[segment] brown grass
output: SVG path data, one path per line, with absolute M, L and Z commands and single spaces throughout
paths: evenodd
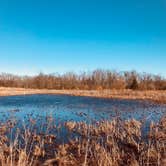
M 149 132 L 145 139 L 141 134 L 142 123 L 133 119 L 126 121 L 122 121 L 118 119 L 114 119 L 113 121 L 109 121 L 97 122 L 93 124 L 87 124 L 83 122 L 75 123 L 77 122 L 68 122 L 60 127 L 65 127 L 69 130 L 66 136 L 69 140 L 68 143 L 62 144 L 57 143 L 57 134 L 38 133 L 34 130 L 31 130 L 27 128 L 16 130 L 14 140 L 9 139 L 12 131 L 17 123 L 11 120 L 0 124 L 0 166 L 52 166 L 56 165 L 63 166 L 165 166 L 166 162 L 166 117 L 161 119 L 159 123 L 151 123 Z M 48 128 L 51 130 L 56 127 L 58 131 L 60 126 L 53 126 Z M 73 132 L 76 136 L 73 140 L 70 136 Z M 34 120 L 32 125 L 35 125 Z
M 0 96 L 6 96 L 19 95 L 38 94 L 63 94 L 77 96 L 87 96 L 92 97 L 107 98 L 126 99 L 130 99 L 134 100 L 137 99 L 154 101 L 160 103 L 166 103 L 166 91 L 142 91 L 124 90 L 49 90 L 45 89 L 41 90 L 33 89 L 15 88 L 8 88 L 0 87 Z

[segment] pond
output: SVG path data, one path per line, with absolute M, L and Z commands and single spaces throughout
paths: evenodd
M 24 95 L 20 96 L 16 96 L 0 97 L 0 132 L 1 136 L 0 139 L 2 152 L 7 147 L 14 149 L 16 154 L 26 149 L 27 154 L 36 157 L 36 148 L 45 154 L 38 153 L 42 162 L 47 159 L 55 158 L 55 155 L 62 151 L 64 155 L 64 146 L 68 151 L 65 150 L 65 156 L 68 152 L 70 157 L 72 153 L 76 157 L 75 153 L 82 152 L 79 154 L 84 154 L 87 147 L 91 150 L 95 147 L 97 147 L 94 154 L 98 154 L 98 147 L 101 147 L 106 151 L 111 153 L 110 148 L 116 149 L 119 148 L 117 152 L 121 149 L 126 149 L 121 152 L 124 153 L 129 153 L 129 148 L 133 149 L 138 156 L 137 148 L 143 145 L 145 150 L 149 145 L 149 126 L 151 121 L 157 122 L 166 115 L 166 105 L 156 104 L 152 102 L 140 100 L 131 100 L 109 99 L 89 97 L 81 97 L 65 95 Z M 152 131 L 156 137 L 156 131 L 160 130 L 160 134 L 165 132 L 165 123 L 162 125 L 157 125 Z M 159 146 L 158 141 L 156 141 L 157 146 L 153 140 L 152 147 L 162 147 L 165 140 L 163 139 Z M 141 123 L 134 120 L 129 122 L 125 122 L 122 120 L 129 120 L 133 118 L 141 121 Z M 106 122 L 116 119 L 110 123 Z M 80 152 L 80 147 L 84 148 Z M 148 150 L 142 154 L 148 153 Z M 101 154 L 101 148 L 100 150 L 99 154 Z
M 155 104 L 151 102 L 136 100 L 127 100 L 111 99 L 107 99 L 88 97 L 81 97 L 65 95 L 24 95 L 20 96 L 16 96 L 0 97 L 0 117 L 1 121 L 11 118 L 13 116 L 19 120 L 23 121 L 30 116 L 33 118 L 44 118 L 48 116 L 51 116 L 56 119 L 62 122 L 69 121 L 80 121 L 91 122 L 95 120 L 110 120 L 116 117 L 120 117 L 122 119 L 129 119 L 134 118 L 138 120 L 156 121 L 160 119 L 166 112 L 166 105 Z
M 65 95 L 24 95 L 20 96 L 16 96 L 0 97 L 0 123 L 5 123 L 9 121 L 13 120 L 17 122 L 15 126 L 12 131 L 13 135 L 11 139 L 15 139 L 15 134 L 18 128 L 22 131 L 27 128 L 38 133 L 53 134 L 57 134 L 57 141 L 60 143 L 67 142 L 68 131 L 66 130 L 65 123 L 69 121 L 80 122 L 91 123 L 95 125 L 99 121 L 101 122 L 107 120 L 109 121 L 113 119 L 118 117 L 119 119 L 126 120 L 133 118 L 141 121 L 143 125 L 142 130 L 143 135 L 145 135 L 149 129 L 149 125 L 151 121 L 157 122 L 160 118 L 166 114 L 166 105 L 161 105 L 146 101 L 136 100 L 126 100 L 112 99 L 108 99 L 89 97 L 81 97 Z M 70 137 L 73 138 L 76 136 L 75 134 L 71 135 L 70 133 Z M 35 125 L 32 124 L 35 119 Z M 11 134 L 8 135 L 11 137 Z

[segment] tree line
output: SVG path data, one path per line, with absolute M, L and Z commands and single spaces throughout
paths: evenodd
M 114 89 L 121 89 L 144 90 L 166 90 L 166 79 L 163 77 L 159 75 L 155 75 L 144 73 L 138 73 L 135 71 L 124 72 L 120 72 L 108 70 L 103 70 L 99 69 L 91 72 L 83 72 L 79 74 L 73 73 L 74 72 L 70 72 L 63 74 L 49 74 L 39 73 L 38 75 L 34 76 L 19 76 L 11 74 L 3 73 L 0 74 L 0 86 L 3 87 L 13 87 L 24 88 L 45 89 L 70 89 L 91 90 Z

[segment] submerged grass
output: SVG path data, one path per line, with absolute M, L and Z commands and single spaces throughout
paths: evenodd
M 0 123 L 0 166 L 52 166 L 56 165 L 63 166 L 131 166 L 166 166 L 166 117 L 163 117 L 159 122 L 154 125 L 153 121 L 149 127 L 149 131 L 146 136 L 147 137 L 142 136 L 142 132 L 141 132 L 143 124 L 141 122 L 134 119 L 123 121 L 119 119 L 115 119 L 111 121 L 106 121 L 96 122 L 92 124 L 88 124 L 83 122 L 74 122 L 70 121 L 65 123 L 62 125 L 53 125 L 54 120 L 52 118 L 48 118 L 47 124 L 44 124 L 46 128 L 45 132 L 41 132 L 37 130 L 37 124 L 36 120 L 30 119 L 31 127 L 27 127 L 23 125 L 23 127 L 18 127 L 16 120 L 10 120 L 4 123 Z M 65 138 L 66 142 L 60 137 L 61 142 L 58 140 L 59 134 L 64 128 L 66 129 Z M 53 129 L 57 132 L 52 133 Z

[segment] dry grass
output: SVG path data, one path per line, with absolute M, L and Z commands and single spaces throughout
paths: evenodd
M 108 121 L 96 122 L 93 124 L 87 124 L 83 122 L 78 123 L 69 121 L 60 126 L 50 125 L 53 121 L 49 119 L 47 125 L 49 125 L 48 129 L 51 131 L 55 129 L 58 131 L 65 127 L 68 131 L 65 136 L 69 141 L 64 144 L 59 144 L 57 140 L 57 133 L 53 134 L 47 134 L 50 132 L 42 133 L 37 133 L 35 127 L 29 128 L 24 127 L 20 129 L 16 127 L 17 123 L 15 120 L 0 124 L 0 166 L 52 166 L 56 165 L 63 166 L 166 166 L 166 117 L 163 117 L 158 124 L 151 123 L 149 132 L 145 139 L 141 134 L 142 123 L 133 119 L 126 121 L 122 121 L 118 119 L 114 119 L 113 121 Z M 37 125 L 35 121 L 31 119 L 32 126 Z M 72 140 L 71 137 L 72 134 L 76 135 Z M 11 139 L 11 134 L 15 135 L 13 139 Z
M 64 94 L 76 96 L 87 96 L 92 97 L 107 98 L 126 99 L 133 99 L 149 100 L 154 101 L 160 103 L 166 103 L 166 91 L 142 91 L 124 90 L 49 90 L 45 89 L 41 90 L 33 89 L 15 88 L 7 88 L 1 87 L 0 90 L 0 96 L 6 96 L 19 95 L 38 94 Z

